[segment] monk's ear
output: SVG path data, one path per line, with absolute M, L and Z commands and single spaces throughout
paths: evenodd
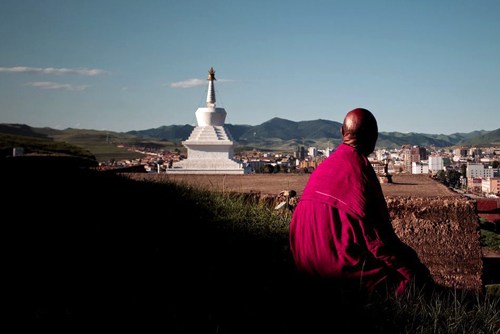
M 344 126 L 342 125 L 340 129 L 341 136 L 344 137 Z

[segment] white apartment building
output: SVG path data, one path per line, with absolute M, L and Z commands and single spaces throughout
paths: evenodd
M 309 147 L 308 150 L 308 156 L 315 157 L 318 155 L 318 151 L 316 147 Z
M 467 168 L 466 173 L 466 177 L 479 178 L 491 178 L 495 177 L 495 173 L 499 174 L 498 173 L 498 169 L 499 168 L 495 169 L 490 166 L 486 167 L 481 163 L 474 163 L 468 162 L 466 166 Z
M 430 171 L 434 174 L 435 174 L 439 171 L 444 170 L 444 162 L 443 157 L 439 156 L 429 156 L 428 163 L 429 171 Z
M 429 165 L 428 163 L 418 162 L 412 162 L 412 174 L 428 174 L 429 172 Z

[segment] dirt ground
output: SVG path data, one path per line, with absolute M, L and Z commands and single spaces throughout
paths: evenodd
M 298 196 L 300 196 L 311 174 L 290 174 L 280 173 L 278 174 L 257 174 L 235 175 L 218 175 L 214 174 L 207 175 L 191 174 L 187 175 L 177 174 L 135 174 L 135 178 L 167 180 L 184 183 L 193 186 L 211 190 L 229 192 L 254 192 L 266 194 L 277 194 L 284 190 L 295 190 Z M 424 175 L 394 175 L 392 179 L 393 183 L 383 183 L 382 188 L 386 196 L 414 196 L 421 197 L 444 196 L 459 196 L 440 183 Z
M 266 194 L 277 194 L 284 190 L 294 190 L 300 195 L 306 184 L 310 174 L 282 174 L 256 174 L 234 175 L 220 175 L 212 174 L 208 175 L 194 174 L 185 175 L 179 174 L 147 174 L 146 177 L 153 179 L 174 181 L 213 191 L 250 193 L 251 192 Z M 136 176 L 141 178 L 141 175 Z

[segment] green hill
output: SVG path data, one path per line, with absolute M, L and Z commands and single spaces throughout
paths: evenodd
M 42 136 L 30 136 L 30 133 L 23 131 L 23 133 L 29 136 L 0 133 L 0 157 L 5 157 L 13 154 L 13 148 L 23 148 L 25 154 L 30 155 L 34 154 L 43 155 L 60 155 L 80 157 L 95 160 L 95 156 L 89 151 L 81 147 L 64 142 L 56 141 L 51 138 L 46 138 Z
M 62 148 L 48 148 L 48 142 L 56 143 L 65 143 L 89 152 L 99 161 L 118 160 L 140 158 L 143 154 L 127 149 L 127 147 L 151 148 L 169 151 L 173 151 L 177 149 L 184 150 L 181 142 L 189 137 L 194 127 L 190 125 L 169 125 L 151 129 L 122 132 L 103 131 L 87 129 L 71 129 L 59 130 L 48 128 L 37 128 L 22 124 L 0 124 L 0 134 L 4 135 L 24 137 L 24 141 L 13 142 L 11 138 L 4 137 L 2 146 L 4 155 L 15 146 L 27 146 L 29 151 L 33 151 L 38 146 L 25 142 L 26 138 L 33 140 L 43 140 L 47 141 L 44 147 L 39 148 L 41 152 L 62 150 Z M 325 148 L 338 145 L 341 141 L 341 123 L 322 119 L 296 122 L 280 118 L 273 118 L 257 126 L 225 124 L 237 144 L 236 151 L 250 150 L 292 152 L 296 150 L 298 146 Z M 478 146 L 489 146 L 500 145 L 500 129 L 490 131 L 481 130 L 468 133 L 438 134 L 387 132 L 380 132 L 377 147 L 390 149 L 399 148 L 404 145 L 434 146 L 440 148 L 471 145 Z
M 273 118 L 257 126 L 225 124 L 240 148 L 246 149 L 257 148 L 261 150 L 295 150 L 298 145 L 324 147 L 329 147 L 341 143 L 341 123 L 322 119 L 296 122 L 280 118 Z M 377 146 L 387 148 L 398 148 L 404 145 L 411 145 L 432 146 L 444 148 L 460 145 L 468 145 L 491 146 L 500 143 L 500 129 L 490 131 L 473 131 L 469 133 L 437 134 L 389 132 L 380 132 Z M 190 125 L 170 125 L 152 129 L 127 132 L 136 136 L 150 139 L 155 138 L 159 139 L 186 140 L 194 127 Z
M 83 129 L 76 129 L 70 128 L 63 130 L 58 130 L 50 128 L 39 128 L 33 127 L 23 124 L 0 124 L 0 147 L 2 156 L 7 156 L 12 154 L 13 147 L 23 147 L 26 154 L 64 154 L 84 156 L 91 156 L 98 161 L 120 160 L 140 158 L 144 156 L 143 154 L 127 149 L 127 147 L 150 148 L 158 149 L 173 150 L 178 146 L 175 142 L 153 138 L 147 140 L 130 134 L 117 132 Z

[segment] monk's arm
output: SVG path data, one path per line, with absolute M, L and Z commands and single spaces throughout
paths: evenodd
M 415 251 L 403 243 L 394 232 L 389 222 L 385 223 L 390 225 L 382 225 L 367 219 L 359 219 L 358 223 L 368 250 L 375 259 L 381 261 L 389 269 L 395 270 L 402 275 L 408 280 L 412 279 L 418 266 L 422 266 Z

